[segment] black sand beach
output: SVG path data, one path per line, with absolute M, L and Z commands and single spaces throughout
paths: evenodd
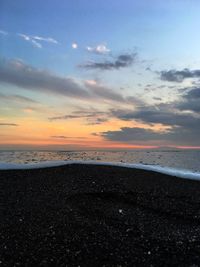
M 120 266 L 200 266 L 200 182 L 182 179 L 147 171 L 108 166 L 80 165 L 70 165 L 66 166 L 31 170 L 18 170 L 0 171 L 0 266 Z

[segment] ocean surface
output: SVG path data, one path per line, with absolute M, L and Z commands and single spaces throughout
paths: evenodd
M 47 161 L 84 161 L 107 162 L 117 162 L 137 164 L 148 165 L 152 165 L 164 167 L 168 167 L 183 170 L 188 170 L 194 172 L 200 172 L 200 150 L 134 150 L 128 151 L 0 151 L 0 162 L 13 163 L 21 163 L 30 164 L 42 162 Z

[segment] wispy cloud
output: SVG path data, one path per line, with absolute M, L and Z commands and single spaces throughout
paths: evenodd
M 110 48 L 109 50 L 105 44 L 100 44 L 94 47 L 88 46 L 87 45 L 86 49 L 88 52 L 92 52 L 93 53 L 98 54 L 102 55 L 100 54 L 105 54 L 110 52 Z
M 4 35 L 8 35 L 8 32 L 4 31 L 5 30 L 0 30 L 0 34 L 6 36 Z
M 87 139 L 87 137 L 78 137 L 66 136 L 60 135 L 56 135 L 54 136 L 50 136 L 50 138 L 57 139 L 62 139 L 60 140 L 65 139 Z
M 49 37 L 46 38 L 38 36 L 33 36 L 32 38 L 35 40 L 39 41 L 43 41 L 51 43 L 58 44 L 58 41 L 53 38 Z
M 42 48 L 42 45 L 31 37 L 27 35 L 23 34 L 18 33 L 20 34 L 17 35 L 26 41 L 29 42 L 33 45 L 38 48 Z
M 0 99 L 3 100 L 1 99 L 8 101 L 13 101 L 27 103 L 38 103 L 38 102 L 28 97 L 23 96 L 15 94 L 13 95 L 8 95 L 0 93 Z
M 136 60 L 137 56 L 137 53 L 134 53 L 130 54 L 122 54 L 118 56 L 112 60 L 106 60 L 103 62 L 96 62 L 92 61 L 81 65 L 78 66 L 85 69 L 91 69 L 108 70 L 116 70 L 127 67 L 131 66 Z
M 0 126 L 15 126 L 13 127 L 20 126 L 18 124 L 12 123 L 0 123 Z
M 92 109 L 84 109 L 75 111 L 70 114 L 65 115 L 61 116 L 50 117 L 49 119 L 50 121 L 61 120 L 79 119 L 85 119 L 87 123 L 85 124 L 90 125 L 102 124 L 104 122 L 108 121 L 107 114 L 108 116 L 108 113 L 103 111 L 100 111 L 94 108 L 90 108 Z
M 20 33 L 18 34 L 17 35 L 26 41 L 31 43 L 33 45 L 38 48 L 42 48 L 42 44 L 39 42 L 46 42 L 56 44 L 58 44 L 58 41 L 53 38 L 49 37 L 45 38 L 46 37 L 37 36 L 33 36 Z

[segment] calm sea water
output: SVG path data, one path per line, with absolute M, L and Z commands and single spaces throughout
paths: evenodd
M 200 150 L 182 150 L 164 151 L 139 150 L 134 150 L 130 151 L 0 151 L 0 162 L 21 163 L 36 163 L 44 161 L 71 160 L 84 160 L 82 161 L 92 160 L 102 162 L 116 162 L 137 163 L 144 164 L 157 165 L 165 167 L 170 167 L 178 169 L 197 171 L 200 172 Z

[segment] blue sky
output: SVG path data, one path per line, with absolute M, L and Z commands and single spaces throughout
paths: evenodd
M 98 138 L 109 142 L 116 141 L 134 144 L 141 144 L 142 140 L 126 137 L 117 139 L 124 130 L 123 127 L 133 129 L 138 124 L 139 129 L 158 130 L 158 138 L 148 139 L 145 134 L 144 142 L 146 146 L 162 143 L 173 146 L 178 137 L 170 136 L 166 129 L 175 130 L 179 127 L 185 126 L 169 122 L 164 122 L 150 118 L 139 118 L 134 114 L 131 122 L 121 115 L 114 117 L 112 110 L 117 109 L 118 104 L 111 102 L 111 94 L 115 100 L 117 94 L 124 98 L 135 97 L 134 103 L 122 103 L 121 112 L 130 112 L 131 108 L 136 111 L 139 101 L 144 109 L 165 109 L 161 112 L 168 112 L 173 109 L 175 113 L 186 116 L 199 117 L 198 112 L 192 109 L 184 110 L 178 110 L 177 105 L 189 99 L 190 91 L 198 88 L 199 75 L 193 71 L 200 69 L 200 53 L 199 49 L 200 37 L 198 33 L 199 25 L 200 3 L 196 0 L 179 0 L 163 1 L 157 0 L 147 1 L 119 0 L 101 1 L 93 0 L 62 1 L 48 0 L 44 1 L 20 0 L 1 0 L 0 7 L 0 48 L 2 75 L 0 86 L 2 121 L 6 121 L 2 126 L 8 126 L 4 135 L 10 130 L 8 120 L 12 120 L 12 114 L 18 114 L 22 120 L 28 119 L 31 113 L 32 119 L 41 118 L 49 122 L 48 117 L 63 116 L 77 111 L 77 106 L 91 109 L 94 102 L 87 98 L 77 100 L 73 91 L 73 97 L 68 95 L 62 99 L 56 95 L 56 91 L 63 94 L 63 87 L 67 87 L 66 91 L 71 94 L 68 81 L 72 87 L 70 80 L 63 81 L 63 78 L 73 80 L 73 87 L 79 87 L 93 94 L 98 95 L 101 99 L 96 99 L 98 109 L 107 113 L 106 118 L 99 118 L 98 122 L 102 121 L 102 129 L 95 131 Z M 49 114 L 37 112 L 32 102 L 29 114 L 22 113 L 26 108 L 24 102 L 17 106 L 11 101 L 9 107 L 5 100 L 15 94 L 39 101 L 42 97 L 41 105 Z M 192 142 L 185 137 L 179 146 L 199 146 L 198 141 Z M 57 79 L 56 85 L 61 89 L 53 90 L 46 80 Z M 87 138 L 91 134 L 91 141 L 95 135 L 85 126 Z M 116 123 L 111 125 L 106 124 L 110 115 Z M 44 100 L 43 90 L 52 93 Z M 165 131 L 167 141 L 161 136 L 159 131 Z M 188 74 L 177 73 L 188 68 Z M 27 80 L 22 82 L 22 70 L 24 75 Z M 32 72 L 31 76 L 27 73 L 28 69 Z M 175 71 L 171 79 L 171 70 Z M 81 123 L 74 120 L 74 125 Z M 41 75 L 40 80 L 34 80 Z M 88 117 L 81 119 L 87 121 Z M 107 96 L 102 101 L 102 96 Z M 152 138 L 151 133 L 146 133 Z M 187 136 L 191 136 L 190 131 Z M 169 109 L 170 104 L 173 108 Z
M 158 64 L 165 66 L 168 65 L 181 64 L 180 59 L 185 60 L 191 60 L 185 64 L 193 64 L 199 52 L 198 46 L 200 38 L 196 31 L 200 25 L 199 15 L 200 9 L 200 4 L 196 1 L 157 1 L 84 1 L 57 1 L 53 0 L 41 1 L 23 1 L 1 0 L 1 12 L 0 25 L 1 29 L 10 33 L 11 35 L 3 40 L 1 39 L 1 53 L 7 57 L 19 57 L 37 66 L 46 67 L 50 64 L 55 71 L 66 73 L 66 71 L 76 71 L 73 66 L 86 56 L 84 50 L 86 46 L 104 43 L 111 47 L 113 52 L 123 51 L 137 47 L 141 54 L 148 59 L 156 59 L 160 61 Z M 55 46 L 48 44 L 42 51 L 38 51 L 28 44 L 17 38 L 16 33 L 24 33 L 28 35 L 51 36 L 59 41 L 59 45 Z M 70 50 L 72 41 L 79 44 L 80 50 L 74 53 Z M 175 62 L 168 62 L 169 58 L 174 61 Z M 187 51 L 192 46 L 192 51 Z M 63 57 L 68 57 L 68 62 Z M 9 39 L 8 43 L 5 39 Z

